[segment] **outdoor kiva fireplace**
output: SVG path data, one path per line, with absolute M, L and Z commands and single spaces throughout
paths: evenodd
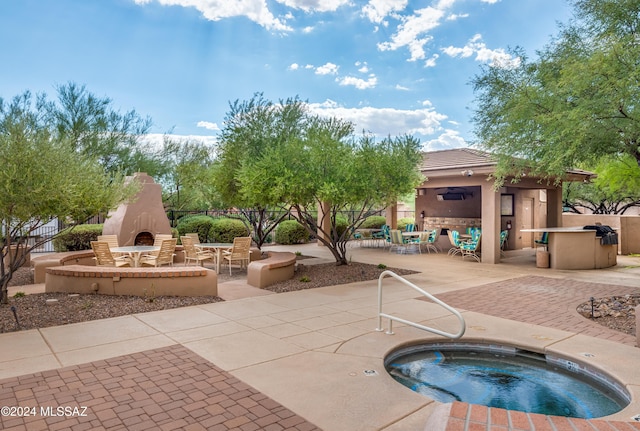
M 141 183 L 142 188 L 130 203 L 123 203 L 114 211 L 110 211 L 102 229 L 104 235 L 117 235 L 119 246 L 140 245 L 152 245 L 157 234 L 171 234 L 171 227 L 162 202 L 161 186 L 155 183 L 152 177 L 144 173 L 136 173 L 132 177 L 128 177 L 127 181 L 137 180 Z

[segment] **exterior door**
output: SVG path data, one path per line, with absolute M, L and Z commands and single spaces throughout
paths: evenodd
M 533 228 L 533 205 L 534 201 L 533 198 L 526 197 L 522 199 L 522 209 L 521 216 L 522 224 L 521 229 L 529 229 Z M 533 248 L 533 234 L 530 232 L 520 232 L 522 244 L 522 248 Z

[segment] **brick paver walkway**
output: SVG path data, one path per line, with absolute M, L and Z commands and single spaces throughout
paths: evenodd
M 302 418 L 184 347 L 177 345 L 65 368 L 0 380 L 0 406 L 19 407 L 14 416 L 8 416 L 4 410 L 0 416 L 0 428 L 6 431 L 69 430 L 199 430 L 222 431 L 232 430 L 249 431 L 263 430 L 270 431 L 310 431 L 319 429 Z
M 588 301 L 590 297 L 601 297 L 640 293 L 640 288 L 632 287 L 535 276 L 525 276 L 464 290 L 460 290 L 436 296 L 453 307 L 512 320 L 534 324 L 605 339 L 629 345 L 636 346 L 636 337 L 612 330 L 583 317 L 576 312 L 577 306 Z

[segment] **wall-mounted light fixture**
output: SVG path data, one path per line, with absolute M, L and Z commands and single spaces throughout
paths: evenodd
M 422 188 L 421 188 L 419 189 L 418 190 L 418 195 L 422 196 L 426 195 L 426 189 Z
M 465 170 L 461 171 L 461 175 L 469 177 L 473 175 L 474 173 L 473 171 L 469 169 L 470 170 Z
M 420 212 L 420 217 L 423 218 L 425 217 L 425 212 L 424 210 Z

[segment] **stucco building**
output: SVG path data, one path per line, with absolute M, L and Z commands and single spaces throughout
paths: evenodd
M 489 153 L 469 148 L 425 152 L 421 170 L 426 179 L 417 189 L 415 209 L 417 222 L 424 228 L 442 228 L 441 241 L 448 242 L 445 232 L 449 229 L 463 229 L 474 226 L 482 227 L 481 255 L 483 263 L 498 263 L 500 259 L 500 247 L 499 234 L 501 230 L 509 230 L 508 249 L 520 249 L 534 246 L 535 234 L 520 231 L 524 229 L 562 226 L 562 183 L 555 185 L 534 177 L 525 176 L 516 183 L 511 183 L 508 178 L 503 187 L 496 189 L 490 175 L 495 172 L 496 162 Z M 594 174 L 586 171 L 570 170 L 563 181 L 588 181 Z

